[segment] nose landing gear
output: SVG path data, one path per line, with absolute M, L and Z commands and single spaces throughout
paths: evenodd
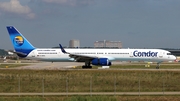
M 159 69 L 160 65 L 161 62 L 158 62 L 156 68 L 157 69 Z

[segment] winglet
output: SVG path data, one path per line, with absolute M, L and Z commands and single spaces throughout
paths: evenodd
M 65 53 L 67 53 L 64 49 L 60 43 L 59 45 L 60 47 L 62 52 Z

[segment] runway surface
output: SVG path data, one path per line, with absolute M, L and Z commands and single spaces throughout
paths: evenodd
M 32 69 L 45 70 L 43 69 L 49 70 L 53 70 L 66 69 L 75 68 L 76 66 L 80 66 L 84 64 L 85 63 L 71 62 L 53 62 L 55 63 L 47 62 L 42 62 L 38 63 L 34 63 L 27 66 L 17 67 L 17 69 Z
M 36 63 L 18 63 L 21 64 L 30 64 L 27 66 L 23 66 L 15 68 L 12 69 L 31 69 L 44 70 L 44 69 L 48 70 L 52 70 L 67 69 L 72 69 L 76 67 L 77 66 L 83 66 L 84 64 L 84 62 L 52 62 L 54 63 L 50 62 L 40 62 Z M 17 63 L 0 63 L 3 64 L 19 64 Z M 123 64 L 120 62 L 115 62 L 112 64 Z
M 180 95 L 180 92 L 64 92 L 60 93 L 0 93 L 1 97 L 2 95 L 5 96 L 14 96 L 18 95 L 16 96 L 20 95 L 18 96 L 23 95 L 32 95 L 30 96 L 37 95 L 35 96 L 39 95 L 43 95 L 41 96 L 46 95 L 50 95 L 48 96 L 52 95 L 50 96 L 59 95 Z
M 99 69 L 74 69 L 78 66 L 80 66 L 84 65 L 84 63 L 74 62 L 52 62 L 54 63 L 48 62 L 39 62 L 35 63 L 18 63 L 21 64 L 30 64 L 26 66 L 24 66 L 13 68 L 7 68 L 10 69 L 25 69 L 40 70 L 102 70 L 101 68 Z M 137 68 L 132 69 L 134 68 L 129 69 L 127 68 L 128 69 L 124 68 L 110 68 L 106 69 L 102 69 L 105 70 L 124 70 L 129 71 L 136 70 L 136 71 L 140 70 L 153 71 L 180 71 L 180 69 L 163 69 L 159 68 L 161 69 L 149 68 L 145 68 L 141 69 Z M 113 62 L 113 64 L 117 64 L 130 65 L 140 65 L 137 63 L 133 64 L 126 62 Z M 3 64 L 18 64 L 16 63 L 0 63 Z M 168 65 L 180 65 L 180 64 L 165 64 Z M 1 69 L 7 69 L 5 68 L 0 68 Z M 155 65 L 154 63 L 153 65 Z
M 84 65 L 84 63 L 74 62 L 53 62 L 55 63 L 47 62 L 42 62 L 38 63 L 34 63 L 30 65 L 27 66 L 17 67 L 17 69 L 28 69 L 43 70 L 103 70 L 101 69 L 75 69 L 75 67 Z M 105 70 L 124 70 L 128 71 L 137 70 L 154 71 L 180 71 L 180 69 L 163 69 L 147 68 L 140 69 L 136 68 L 134 69 L 130 68 L 132 69 L 120 68 L 109 68 L 107 69 L 102 69 Z M 126 63 L 122 62 L 113 62 L 113 64 L 122 64 L 129 65 L 129 63 L 125 62 Z M 132 64 L 135 65 L 140 65 L 138 64 Z M 170 64 L 173 65 L 175 64 Z M 170 65 L 169 63 L 168 65 Z

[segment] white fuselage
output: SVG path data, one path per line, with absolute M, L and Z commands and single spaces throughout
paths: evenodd
M 159 49 L 66 49 L 67 52 L 80 55 L 91 56 L 99 58 L 108 58 L 109 61 L 145 61 L 158 62 L 169 61 L 173 61 L 177 58 L 173 55 L 170 55 L 172 54 L 168 51 Z M 38 48 L 31 51 L 26 58 L 30 59 L 34 59 L 43 61 L 60 62 L 64 62 L 75 61 L 74 58 L 70 58 L 69 55 L 70 54 L 66 54 L 62 53 L 61 49 L 44 49 Z

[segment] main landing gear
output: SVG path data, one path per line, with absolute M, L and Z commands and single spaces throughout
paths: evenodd
M 87 69 L 87 68 L 91 69 L 93 67 L 90 65 L 90 61 L 85 61 L 85 65 L 82 66 L 83 69 Z

